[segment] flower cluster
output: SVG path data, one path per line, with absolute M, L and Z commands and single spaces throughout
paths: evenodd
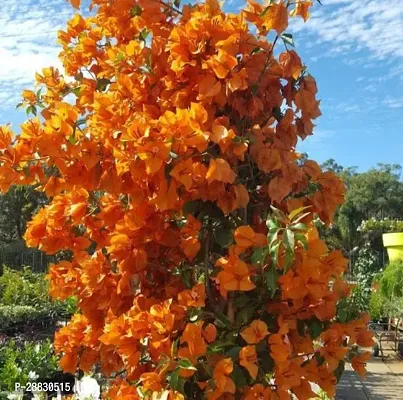
M 36 76 L 41 92 L 24 91 L 22 107 L 42 117 L 29 119 L 15 138 L 8 126 L 0 128 L 0 187 L 4 192 L 13 184 L 36 185 L 51 200 L 30 222 L 25 236 L 27 244 L 50 254 L 64 251 L 71 256 L 49 268 L 50 292 L 58 300 L 76 295 L 81 312 L 56 334 L 55 345 L 65 372 L 89 371 L 96 365 L 112 380 L 107 399 L 282 399 L 314 397 L 311 384 L 316 384 L 332 396 L 346 357 L 357 371 L 364 372 L 366 357 L 354 351 L 352 345 L 367 346 L 372 344 L 365 317 L 348 322 L 338 302 L 350 292 L 342 277 L 347 263 L 339 251 L 330 251 L 318 236 L 313 221 L 314 215 L 331 224 L 336 207 L 343 202 L 345 187 L 332 172 L 322 172 L 316 161 L 302 160 L 295 150 L 297 142 L 312 134 L 315 120 L 320 114 L 316 83 L 290 45 L 292 37 L 286 32 L 289 17 L 308 19 L 312 0 L 272 1 L 266 6 L 251 0 L 239 14 L 224 14 L 217 0 L 211 0 L 181 7 L 179 1 L 139 0 L 93 0 L 91 17 L 74 16 L 59 34 L 65 77 L 55 68 L 46 68 Z M 78 8 L 80 0 L 70 0 Z

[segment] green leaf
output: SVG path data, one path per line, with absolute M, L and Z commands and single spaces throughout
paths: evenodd
M 78 97 L 80 95 L 81 91 L 81 87 L 77 87 L 73 89 L 72 92 Z
M 191 361 L 187 359 L 181 359 L 178 364 L 180 368 L 187 370 L 195 370 L 196 372 L 197 368 L 191 363 Z
M 308 248 L 308 241 L 307 237 L 304 234 L 298 233 L 295 236 L 296 243 L 297 242 L 301 242 L 303 246 L 307 251 Z
M 249 296 L 250 295 L 243 294 L 245 295 L 240 295 L 240 296 L 236 298 L 234 302 L 235 306 L 239 307 L 243 307 L 247 305 L 251 300 Z
M 263 247 L 256 248 L 252 254 L 251 259 L 251 263 L 252 265 L 257 264 L 264 264 L 264 263 L 269 251 L 269 247 L 267 246 Z
M 241 388 L 242 388 L 247 384 L 246 375 L 241 368 L 236 365 L 235 364 L 233 371 L 230 375 L 230 377 L 234 382 L 236 387 L 240 389 Z
M 282 39 L 287 46 L 287 44 L 293 47 L 295 47 L 295 45 L 292 34 L 287 33 L 283 33 L 281 36 Z
M 215 325 L 220 328 L 226 328 L 230 327 L 232 323 L 231 322 L 227 317 L 225 314 L 218 312 L 216 313 L 215 314 L 216 318 L 214 322 Z
M 323 325 L 321 321 L 320 321 L 316 318 L 312 318 L 311 320 L 307 321 L 307 325 L 312 339 L 317 339 L 323 331 Z
M 198 212 L 199 212 L 202 207 L 202 202 L 199 200 L 194 200 L 186 202 L 183 206 L 182 211 L 185 216 L 188 214 L 192 214 L 193 215 Z
M 316 358 L 317 364 L 319 366 L 323 365 L 326 360 L 325 359 L 319 352 L 316 352 L 314 355 L 315 360 Z
M 287 220 L 286 216 L 285 215 L 282 211 L 278 209 L 273 206 L 270 206 L 274 215 L 276 216 L 278 220 L 284 224 L 286 224 Z
M 307 213 L 304 213 L 299 216 L 298 215 L 298 219 L 297 217 L 293 222 L 295 224 L 297 223 L 310 214 L 310 212 L 305 212 Z
M 180 6 L 180 4 L 181 0 L 174 0 L 174 3 L 173 3 L 176 8 L 179 8 Z
M 173 390 L 179 390 L 180 382 L 179 370 L 177 369 L 171 373 L 169 381 L 170 385 Z
M 116 57 L 116 62 L 119 62 L 124 60 L 125 58 L 125 57 L 124 53 L 118 53 Z
M 252 50 L 251 55 L 253 55 L 259 53 L 262 49 L 261 47 L 256 47 Z
M 239 347 L 234 347 L 232 348 L 226 352 L 226 355 L 232 358 L 233 362 L 237 363 L 239 360 L 239 356 L 240 350 L 243 348 Z
M 26 111 L 27 116 L 32 113 L 35 117 L 37 114 L 37 110 L 35 106 L 32 105 L 28 107 Z
M 69 143 L 71 143 L 73 145 L 77 144 L 76 143 L 76 141 L 74 135 L 71 135 L 68 139 Z
M 218 228 L 214 229 L 213 235 L 215 242 L 223 248 L 227 248 L 228 247 L 233 243 L 234 239 L 234 231 L 230 229 L 221 228 Z
M 180 271 L 180 276 L 182 281 L 188 289 L 192 288 L 193 286 L 192 282 L 193 274 L 193 270 L 190 268 L 181 268 Z
M 268 238 L 269 248 L 272 249 L 275 244 L 278 240 L 278 235 L 280 231 L 281 230 L 274 232 L 269 232 L 269 233 L 267 237 Z
M 343 309 L 339 309 L 337 315 L 338 319 L 343 323 L 347 321 L 348 317 L 348 313 L 347 311 Z
M 247 324 L 253 315 L 257 306 L 253 305 L 251 306 L 246 306 L 237 311 L 236 316 L 236 321 L 235 321 L 237 326 L 241 326 Z
M 140 16 L 142 13 L 142 8 L 137 5 L 135 6 L 130 9 L 130 13 L 131 17 L 133 17 Z
M 188 316 L 190 321 L 193 322 L 197 321 L 201 316 L 202 316 L 203 312 L 201 309 L 195 308 L 189 308 L 188 311 Z
M 151 74 L 152 72 L 151 67 L 148 65 L 143 65 L 139 67 L 139 70 L 145 74 Z
M 334 372 L 334 374 L 336 378 L 337 383 L 339 382 L 344 372 L 345 368 L 345 363 L 342 359 L 342 361 L 340 361 L 338 366 Z
M 267 269 L 265 273 L 265 277 L 266 285 L 271 296 L 272 297 L 273 297 L 277 289 L 277 283 L 279 276 L 277 269 L 273 264 L 272 266 L 271 266 Z
M 306 207 L 301 207 L 292 211 L 289 215 L 288 217 L 291 222 L 297 215 L 302 213 L 305 209 L 310 208 L 310 206 L 304 206 Z
M 141 40 L 145 42 L 150 32 L 151 31 L 148 31 L 145 27 L 140 33 L 139 37 L 140 39 Z
M 292 255 L 294 252 L 295 240 L 294 233 L 292 230 L 288 229 L 286 229 L 283 234 L 283 243 L 284 247 L 292 252 Z
M 294 230 L 292 231 L 297 230 L 306 231 L 308 228 L 306 224 L 300 223 L 295 223 L 297 224 L 293 224 L 289 226 L 289 229 Z
M 271 256 L 273 260 L 274 265 L 277 266 L 278 264 L 278 258 L 279 248 L 281 243 L 279 242 L 277 243 L 271 247 L 270 252 Z
M 221 341 L 219 342 L 215 342 L 207 347 L 208 351 L 207 349 L 208 354 L 217 353 L 222 353 L 225 347 L 230 347 L 232 348 L 234 345 L 233 341 L 229 342 L 230 341 Z
M 263 370 L 266 374 L 274 372 L 273 371 L 273 369 L 275 365 L 274 361 L 271 357 L 269 351 L 268 352 L 266 348 L 265 351 L 260 352 L 258 353 L 259 363 Z
M 23 103 L 18 103 L 16 107 L 16 109 L 21 108 L 23 105 Z
M 261 12 L 260 17 L 262 17 L 267 13 L 269 9 L 272 5 L 274 0 L 269 0 L 267 7 Z
M 280 227 L 277 220 L 273 219 L 269 219 L 266 221 L 266 225 L 270 232 L 271 231 L 276 231 L 280 229 Z
M 279 107 L 274 107 L 272 111 L 272 115 L 277 121 L 281 121 L 281 120 L 283 117 L 281 110 L 281 108 Z
M 284 270 L 287 271 L 288 271 L 288 269 L 292 264 L 294 260 L 294 251 L 289 249 L 287 249 L 285 253 L 285 259 Z

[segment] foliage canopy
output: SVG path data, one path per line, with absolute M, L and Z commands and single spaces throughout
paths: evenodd
M 372 338 L 366 327 L 367 318 L 350 319 L 338 302 L 350 292 L 342 277 L 347 264 L 340 251 L 329 251 L 312 224 L 314 214 L 326 223 L 332 222 L 335 209 L 343 202 L 345 187 L 333 172 L 323 172 L 316 162 L 302 158 L 294 151 L 298 140 L 312 134 L 314 121 L 320 114 L 316 83 L 292 48 L 292 36 L 286 32 L 289 17 L 308 19 L 311 0 L 272 1 L 266 6 L 251 0 L 239 14 L 225 14 L 216 0 L 182 6 L 179 1 L 137 0 L 91 0 L 94 15 L 84 19 L 78 13 L 59 34 L 65 75 L 50 67 L 35 76 L 43 91 L 24 91 L 22 107 L 41 118 L 32 118 L 22 125 L 22 133 L 14 138 L 8 126 L 0 129 L 0 188 L 5 191 L 13 184 L 38 185 L 51 201 L 30 221 L 25 237 L 27 244 L 49 254 L 69 250 L 73 258 L 50 267 L 50 293 L 59 300 L 75 294 L 82 312 L 56 334 L 55 344 L 64 371 L 90 370 L 96 364 L 114 380 L 106 397 L 117 399 L 135 398 L 188 399 L 289 399 L 293 393 L 299 400 L 314 397 L 310 383 L 315 382 L 332 397 L 346 358 L 350 358 L 355 369 L 363 374 L 368 354 L 358 354 L 350 345 L 371 346 Z M 80 0 L 71 0 L 79 8 Z

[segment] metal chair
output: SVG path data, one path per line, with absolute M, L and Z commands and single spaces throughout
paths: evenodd
M 403 334 L 399 328 L 401 319 L 398 319 L 396 324 L 392 324 L 391 321 L 388 323 L 370 323 L 369 327 L 374 334 L 374 338 L 377 342 L 381 355 L 382 361 L 384 361 L 384 349 L 382 345 L 383 342 L 394 342 L 394 350 L 397 354 L 400 341 L 403 340 Z M 377 356 L 375 348 L 372 355 Z

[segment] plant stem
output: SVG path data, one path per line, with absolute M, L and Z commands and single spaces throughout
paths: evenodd
M 234 302 L 234 298 L 233 293 L 230 293 L 228 297 L 229 297 L 227 305 L 227 316 L 229 320 L 233 323 L 235 322 L 235 315 Z
M 207 297 L 208 299 L 211 303 L 212 304 L 210 283 L 209 270 L 209 263 L 211 235 L 210 229 L 206 229 L 205 242 L 205 251 L 204 264 L 205 284 Z

